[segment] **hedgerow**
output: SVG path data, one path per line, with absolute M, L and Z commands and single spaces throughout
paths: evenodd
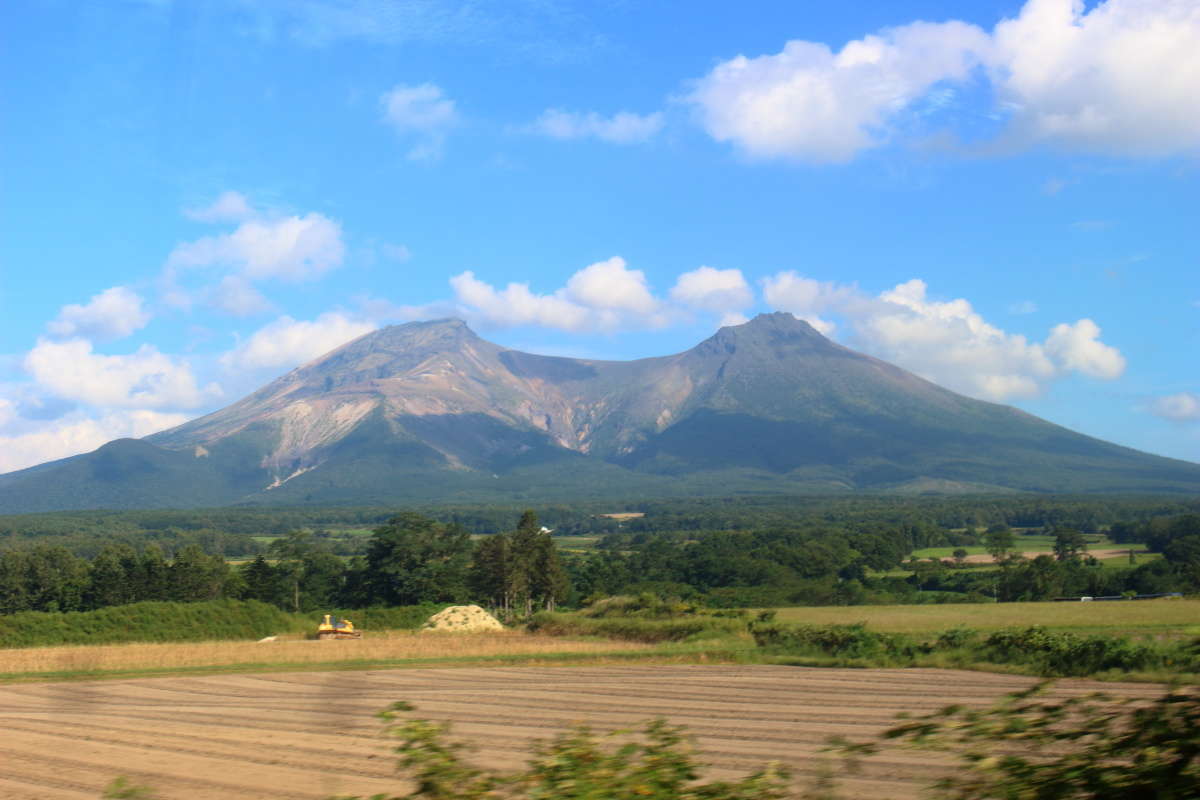
M 293 617 L 272 605 L 256 601 L 215 600 L 195 603 L 145 602 L 84 612 L 21 612 L 0 617 L 0 648 L 10 648 L 78 644 L 100 644 L 134 642 L 191 641 L 230 639 L 257 639 L 292 629 L 296 625 Z

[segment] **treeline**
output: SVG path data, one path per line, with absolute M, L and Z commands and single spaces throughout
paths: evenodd
M 260 556 L 239 571 L 242 597 L 261 600 L 290 610 L 303 611 L 324 607 L 362 608 L 379 605 L 404 606 L 426 603 L 474 601 L 505 612 L 529 614 L 535 607 L 551 609 L 569 596 L 570 583 L 551 538 L 531 510 L 523 513 L 515 529 L 474 541 L 461 525 L 443 523 L 415 513 L 398 514 L 372 533 L 365 556 L 343 561 L 322 550 L 320 542 L 299 531 L 271 544 L 274 564 Z
M 196 545 L 185 546 L 169 561 L 157 545 L 149 545 L 139 552 L 128 544 L 116 543 L 105 547 L 90 561 L 75 555 L 64 547 L 40 544 L 28 549 L 9 549 L 0 551 L 0 615 L 27 611 L 81 611 L 145 601 L 194 602 L 238 595 L 231 585 L 231 571 L 223 559 L 209 555 Z
M 644 512 L 644 517 L 622 521 L 620 528 L 627 532 L 697 531 L 760 529 L 785 526 L 880 524 L 884 525 L 919 525 L 949 530 L 983 528 L 998 524 L 1016 528 L 1072 528 L 1093 534 L 1117 522 L 1138 523 L 1157 517 L 1200 512 L 1200 498 L 1141 496 L 1052 496 L 1023 494 L 993 496 L 917 497 L 865 495 L 796 497 L 704 498 L 640 503 L 634 510 Z
M 184 546 L 171 560 L 153 543 L 139 550 L 124 542 L 106 544 L 92 560 L 76 556 L 64 547 L 43 544 L 0 551 L 0 614 L 85 611 L 149 601 L 197 602 L 221 598 L 261 601 L 289 611 L 412 605 L 473 600 L 514 614 L 531 613 L 534 608 L 552 608 L 569 596 L 570 583 L 550 536 L 532 512 L 526 512 L 515 529 L 474 543 L 466 529 L 411 513 L 396 515 L 373 532 L 364 555 L 346 560 L 332 553 L 325 542 L 305 531 L 292 531 L 270 543 L 269 552 L 235 568 L 193 545 Z
M 958 570 L 943 562 L 927 561 L 912 564 L 914 573 L 906 582 L 921 591 L 958 593 L 975 598 L 994 598 L 1000 602 L 1048 600 L 1057 597 L 1126 595 L 1200 592 L 1200 514 L 1187 514 L 1142 522 L 1115 525 L 1114 532 L 1119 543 L 1144 543 L 1151 552 L 1160 553 L 1163 557 L 1137 566 L 1116 567 L 1100 564 L 1076 543 L 1081 537 L 1078 531 L 1060 528 L 1056 533 L 1055 555 L 1025 559 L 1015 553 L 1011 538 L 1007 545 L 993 550 L 995 568 L 988 570 Z
M 648 591 L 704 600 L 711 605 L 726 607 L 746 606 L 1043 600 L 1066 596 L 1107 596 L 1200 591 L 1200 515 L 1186 514 L 1125 525 L 1126 541 L 1141 542 L 1164 557 L 1138 566 L 1123 568 L 1103 564 L 1088 556 L 1082 532 L 1068 528 L 1050 529 L 1056 537 L 1055 555 L 1025 559 L 1017 553 L 1019 541 L 1004 524 L 995 524 L 983 535 L 942 530 L 927 524 L 814 525 L 799 529 L 778 528 L 759 531 L 648 535 L 627 532 L 604 538 L 596 555 L 573 558 L 567 562 L 577 597 L 585 598 Z M 915 549 L 983 543 L 994 553 L 994 564 L 970 567 L 947 560 L 904 560 Z M 905 576 L 881 574 L 903 565 L 911 572 Z
M 941 530 L 927 523 L 890 524 L 872 522 L 846 525 L 818 524 L 737 532 L 712 531 L 695 534 L 676 533 L 653 536 L 634 533 L 615 534 L 602 540 L 597 554 L 568 561 L 573 585 L 581 598 L 651 591 L 689 597 L 703 595 L 710 604 L 722 606 L 757 606 L 795 604 L 843 604 L 865 602 L 868 598 L 864 582 L 871 571 L 884 571 L 899 566 L 909 553 L 918 548 L 973 543 L 974 535 Z
M 168 556 L 155 543 L 138 548 L 123 540 L 106 544 L 87 559 L 60 545 L 42 543 L 0 550 L 0 613 L 88 610 L 144 601 L 190 602 L 220 598 L 259 600 L 290 611 L 472 601 L 518 616 L 562 604 L 575 605 L 596 597 L 647 591 L 703 600 L 720 607 L 925 602 L 1042 600 L 1060 596 L 1140 594 L 1200 591 L 1200 513 L 1114 522 L 1110 530 L 1119 541 L 1144 543 L 1163 558 L 1126 569 L 1100 564 L 1087 555 L 1078 529 L 1056 528 L 1062 545 L 1055 557 L 1021 558 L 1008 526 L 995 522 L 986 533 L 948 529 L 905 512 L 892 521 L 864 512 L 859 518 L 839 521 L 820 520 L 740 531 L 617 531 L 601 539 L 597 552 L 561 556 L 535 513 L 526 511 L 515 528 L 473 541 L 466 526 L 410 512 L 392 516 L 366 538 L 363 554 L 345 559 L 317 534 L 296 529 L 276 538 L 251 560 L 235 568 L 191 542 Z M 942 560 L 906 561 L 908 554 L 919 548 L 968 545 L 982 542 L 994 553 L 996 563 L 980 569 Z M 905 563 L 910 574 L 886 574 Z
M 946 530 L 983 528 L 998 524 L 1022 528 L 1070 527 L 1090 534 L 1120 522 L 1136 525 L 1157 517 L 1200 512 L 1200 499 L 1172 497 L 1059 496 L 1021 495 L 945 497 L 902 497 L 847 495 L 702 498 L 612 503 L 547 504 L 533 507 L 542 523 L 559 534 L 604 534 L 616 533 L 652 535 L 675 532 L 732 531 L 827 525 L 916 526 Z M 328 540 L 329 550 L 345 556 L 362 553 L 355 541 L 363 537 L 340 538 L 340 530 L 378 527 L 395 515 L 399 509 L 378 507 L 313 508 L 282 507 L 173 510 L 63 512 L 0 516 L 0 547 L 27 547 L 37 543 L 61 545 L 80 557 L 93 558 L 108 544 L 121 541 L 136 548 L 155 543 L 169 556 L 192 543 L 211 554 L 234 558 L 250 557 L 266 551 L 266 545 L 254 537 L 274 537 L 304 529 Z M 480 535 L 506 531 L 524 508 L 500 505 L 464 505 L 460 506 L 411 507 L 406 510 Z M 641 512 L 643 517 L 616 520 L 606 514 L 624 511 Z

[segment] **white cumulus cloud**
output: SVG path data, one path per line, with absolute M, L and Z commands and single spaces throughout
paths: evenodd
M 563 140 L 594 138 L 614 144 L 633 144 L 647 141 L 657 135 L 664 125 L 664 115 L 660 112 L 641 115 L 623 110 L 607 118 L 595 112 L 574 112 L 551 108 L 544 111 L 531 126 L 532 131 L 551 138 Z
M 125 287 L 117 286 L 105 290 L 93 296 L 87 304 L 70 304 L 63 307 L 56 318 L 46 326 L 55 337 L 82 337 L 101 340 L 109 340 L 124 337 L 143 327 L 149 322 L 151 315 L 143 307 L 143 298 L 135 292 Z
M 970 395 L 996 401 L 1036 395 L 1051 381 L 1073 371 L 1101 379 L 1114 379 L 1123 373 L 1126 361 L 1117 349 L 1100 341 L 1100 329 L 1089 318 L 1056 326 L 1043 342 L 1030 341 L 1023 335 L 1008 332 L 986 321 L 966 299 L 936 300 L 929 298 L 926 283 L 916 279 L 904 282 L 874 297 L 854 287 L 818 281 L 786 271 L 764 281 L 764 297 L 772 307 L 790 312 L 817 325 L 831 326 L 820 314 L 836 316 L 847 323 L 850 341 L 865 351 L 910 370 L 941 385 Z
M 417 137 L 417 143 L 408 153 L 409 158 L 415 160 L 430 160 L 441 156 L 446 133 L 458 123 L 459 117 L 454 101 L 446 97 L 442 89 L 434 84 L 426 83 L 414 86 L 398 85 L 381 96 L 380 101 L 385 121 L 401 135 Z
M 701 266 L 695 270 L 680 274 L 668 295 L 672 300 L 690 308 L 729 315 L 725 318 L 725 324 L 738 324 L 733 320 L 746 319 L 739 312 L 753 304 L 755 295 L 739 269 L 727 269 L 721 270 L 706 266 Z
M 1081 372 L 1090 376 L 1105 379 L 1113 379 L 1123 374 L 1127 363 L 1118 350 L 1099 341 L 1101 330 L 1092 320 L 1084 318 L 1072 324 L 1061 323 L 1055 326 L 1045 344 L 1046 352 L 1066 369 Z
M 534 325 L 571 331 L 655 327 L 664 324 L 666 311 L 661 302 L 653 296 L 642 271 L 630 269 L 622 257 L 614 257 L 590 265 L 572 275 L 563 287 L 549 294 L 536 294 L 524 283 L 513 282 L 500 289 L 478 279 L 470 270 L 450 279 L 460 314 L 487 325 L 507 327 L 523 325 Z
M 624 259 L 617 255 L 603 261 L 592 264 L 577 272 L 568 279 L 565 289 L 565 296 L 582 305 L 595 309 L 651 313 L 659 305 L 649 290 L 643 271 L 629 269 Z
M 863 299 L 854 287 L 840 286 L 831 282 L 823 282 L 802 276 L 792 271 L 784 271 L 763 280 L 763 292 L 765 301 L 774 308 L 788 311 L 798 318 L 808 322 L 825 335 L 830 335 L 836 328 L 835 323 L 820 316 L 820 314 L 832 310 L 846 311 L 862 303 Z
M 235 269 L 248 279 L 257 280 L 274 278 L 291 281 L 304 281 L 319 277 L 343 263 L 345 251 L 340 224 L 319 213 L 311 212 L 303 216 L 290 216 L 275 220 L 255 219 L 243 222 L 232 233 L 205 237 L 175 246 L 167 261 L 168 270 L 174 272 L 202 267 L 223 266 Z
M 904 112 L 946 97 L 945 89 L 975 81 L 987 82 L 1004 129 L 1002 135 L 1012 144 L 1028 146 L 1042 142 L 1081 150 L 1132 156 L 1157 156 L 1200 152 L 1200 116 L 1195 99 L 1200 80 L 1200 4 L 1193 0 L 1108 0 L 1087 8 L 1082 0 L 1028 0 L 1016 18 L 1000 21 L 991 32 L 960 21 L 938 23 L 916 22 L 880 31 L 849 42 L 836 52 L 820 42 L 791 40 L 778 53 L 749 57 L 741 55 L 723 62 L 696 82 L 687 98 L 705 129 L 715 140 L 731 143 L 751 157 L 817 162 L 844 162 L 891 139 Z
M 88 417 L 76 414 L 30 431 L 0 436 L 0 473 L 21 469 L 42 463 L 91 451 L 110 441 L 120 438 L 139 438 L 185 423 L 190 417 L 177 413 L 142 410 L 115 411 L 96 417 Z
M 370 332 L 376 327 L 373 323 L 353 319 L 339 312 L 327 312 L 310 321 L 294 319 L 285 315 L 261 328 L 219 359 L 227 369 L 291 368 L 320 356 L 351 340 Z
M 209 205 L 195 208 L 185 209 L 184 215 L 196 221 L 208 223 L 231 222 L 240 222 L 256 216 L 256 212 L 245 196 L 239 192 L 230 190 L 222 193 Z
M 1176 422 L 1189 422 L 1200 421 L 1200 394 L 1189 392 L 1182 392 L 1175 394 L 1155 398 L 1150 405 L 1150 411 L 1157 416 Z
M 172 359 L 149 344 L 128 355 L 106 355 L 93 352 L 92 343 L 82 339 L 55 341 L 41 339 L 24 359 L 24 366 L 38 384 L 60 397 L 99 407 L 152 409 L 167 408 L 179 409 L 195 407 L 220 393 L 219 387 L 210 384 L 201 391 L 189 364 Z
M 1200 108 L 1196 100 L 1200 79 L 1200 4 L 1192 0 L 1107 0 L 1087 10 L 1082 0 L 1029 0 L 1016 18 L 996 25 L 990 65 L 998 95 L 1013 111 L 1014 132 L 1019 136 L 1095 151 L 1134 155 L 1158 155 L 1200 151 Z
M 918 22 L 850 41 L 836 53 L 823 43 L 798 40 L 788 41 L 780 53 L 749 58 L 741 55 L 722 63 L 695 84 L 689 96 L 706 131 L 718 141 L 731 142 L 752 157 L 779 157 L 811 162 L 845 162 L 860 151 L 886 141 L 889 118 L 944 80 L 966 80 L 988 46 L 988 37 L 979 27 L 959 22 L 936 24 Z

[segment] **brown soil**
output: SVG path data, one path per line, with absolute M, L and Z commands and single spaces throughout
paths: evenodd
M 313 798 L 400 790 L 392 758 L 373 713 L 398 698 L 414 703 L 423 718 L 453 721 L 456 734 L 479 745 L 478 762 L 513 769 L 525 763 L 529 740 L 547 738 L 579 721 L 605 731 L 662 715 L 697 734 L 700 757 L 721 777 L 744 773 L 774 759 L 794 769 L 801 784 L 811 779 L 826 737 L 836 734 L 865 740 L 887 727 L 899 711 L 928 711 L 950 702 L 984 705 L 1030 683 L 1029 679 L 994 674 L 917 669 L 879 670 L 699 665 L 590 667 L 454 668 L 244 675 L 11 685 L 0 687 L 0 798 L 94 798 L 117 774 L 154 786 L 162 797 L 177 800 Z M 861 776 L 842 782 L 846 797 L 912 798 L 938 771 L 937 760 L 924 753 L 893 749 L 869 759 Z M 1107 692 L 1151 698 L 1159 689 L 1151 685 L 1102 684 Z M 1058 693 L 1077 693 L 1102 687 L 1085 681 L 1061 681 Z
M 1104 559 L 1128 555 L 1129 548 L 1090 550 L 1086 554 L 1099 559 Z M 995 560 L 989 553 L 968 555 L 964 559 L 964 563 L 991 563 Z M 1019 554 L 1027 559 L 1032 559 L 1042 555 L 1054 556 L 1053 550 L 1045 550 L 1041 551 L 1026 551 Z

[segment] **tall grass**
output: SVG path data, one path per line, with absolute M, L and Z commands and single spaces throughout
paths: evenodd
M 777 621 L 820 625 L 864 623 L 876 630 L 895 633 L 929 634 L 959 625 L 986 631 L 1037 624 L 1050 629 L 1081 633 L 1200 634 L 1200 598 L 1172 599 L 1108 602 L 1039 602 L 930 605 L 842 606 L 779 608 L 776 617 Z
M 653 649 L 648 646 L 623 642 L 543 637 L 515 631 L 468 634 L 428 633 L 393 631 L 368 633 L 362 640 L 322 641 L 295 639 L 259 643 L 222 641 L 42 647 L 0 651 L 0 676 L 152 671 L 213 667 L 253 667 L 276 668 L 375 664 L 386 665 L 407 661 L 442 661 L 446 660 L 578 655 L 591 656 Z

